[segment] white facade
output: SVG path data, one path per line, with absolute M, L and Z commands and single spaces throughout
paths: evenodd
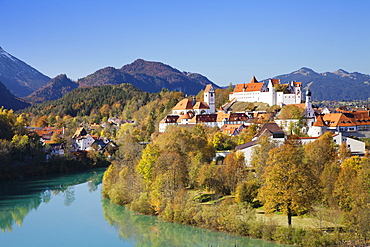
M 299 82 L 290 82 L 286 85 L 288 90 L 292 93 L 276 92 L 274 85 L 280 84 L 280 81 L 276 79 L 270 79 L 267 83 L 259 82 L 252 78 L 251 82 L 247 84 L 239 84 L 235 86 L 234 92 L 230 93 L 229 98 L 230 101 L 234 99 L 240 102 L 261 102 L 269 104 L 270 106 L 275 105 L 281 105 L 298 104 L 302 102 L 302 84 Z
M 90 147 L 91 144 L 94 143 L 95 139 L 94 141 L 93 137 L 89 134 L 86 135 L 77 139 L 74 139 L 75 143 L 77 146 L 79 150 L 85 150 L 89 147 Z

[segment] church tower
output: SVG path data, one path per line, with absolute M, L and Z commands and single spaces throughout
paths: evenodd
M 204 92 L 204 103 L 205 101 L 208 105 L 210 109 L 210 114 L 215 113 L 215 92 L 213 87 L 212 84 L 208 84 L 205 89 Z
M 311 95 L 311 91 L 308 89 L 307 88 L 306 94 L 305 111 L 305 115 L 306 121 L 308 128 L 311 128 L 315 122 L 315 113 L 312 106 Z

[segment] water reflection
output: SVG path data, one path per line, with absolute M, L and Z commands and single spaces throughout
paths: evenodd
M 214 232 L 198 228 L 186 226 L 180 224 L 160 222 L 156 217 L 146 216 L 137 214 L 128 210 L 124 207 L 115 205 L 104 199 L 102 202 L 104 217 L 110 225 L 114 226 L 119 232 L 120 238 L 123 240 L 129 240 L 135 242 L 135 246 L 170 246 L 195 246 L 262 246 L 267 247 L 278 246 L 277 244 L 255 239 L 226 234 L 227 233 Z
M 3 233 L 7 231 L 11 232 L 14 225 L 22 226 L 24 219 L 32 210 L 36 210 L 42 203 L 48 203 L 54 195 L 62 194 L 64 198 L 64 205 L 69 206 L 75 201 L 75 192 L 72 185 L 84 183 L 88 181 L 89 191 L 92 192 L 96 191 L 102 180 L 104 170 L 100 168 L 100 170 L 62 176 L 56 177 L 57 176 L 40 177 L 32 179 L 3 182 L 0 183 L 0 228 Z

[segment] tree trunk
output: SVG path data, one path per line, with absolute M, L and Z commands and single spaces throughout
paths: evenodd
M 288 206 L 287 209 L 287 214 L 288 222 L 288 226 L 291 227 L 292 216 L 292 212 L 290 206 Z

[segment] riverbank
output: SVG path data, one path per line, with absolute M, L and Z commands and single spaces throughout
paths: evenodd
M 10 166 L 0 167 L 0 179 L 3 181 L 7 180 L 11 180 L 28 177 L 44 175 L 49 174 L 59 174 L 69 172 L 73 172 L 87 170 L 92 168 L 109 167 L 110 162 L 104 159 L 93 159 L 86 157 L 79 159 L 69 159 L 62 157 L 58 158 L 53 158 L 47 161 L 38 163 L 22 164 Z
M 328 231 L 313 227 L 309 221 L 314 219 L 306 218 L 293 217 L 293 222 L 299 225 L 306 225 L 301 227 L 286 227 L 286 219 L 283 224 L 279 218 L 283 215 L 268 216 L 270 217 L 262 216 L 260 208 L 258 211 L 248 204 L 238 204 L 231 198 L 220 199 L 216 202 L 207 204 L 196 202 L 193 198 L 189 197 L 189 193 L 184 192 L 172 203 L 168 204 L 164 210 L 156 216 L 161 220 L 166 222 L 177 223 L 217 231 L 225 232 L 242 236 L 256 238 L 283 244 L 299 246 L 310 246 L 314 247 L 321 246 L 368 246 L 370 242 L 365 240 L 357 239 L 351 232 L 343 232 L 341 227 L 333 227 Z M 141 202 L 144 204 L 136 203 L 126 205 L 129 209 L 142 214 L 148 214 L 148 210 L 143 207 L 146 202 Z M 306 222 L 303 224 L 297 221 Z

